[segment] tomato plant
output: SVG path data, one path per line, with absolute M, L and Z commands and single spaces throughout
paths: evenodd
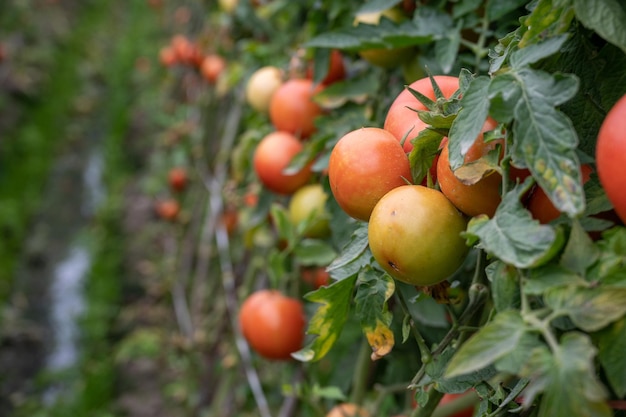
M 337 202 L 347 214 L 357 219 L 367 221 L 375 205 L 381 197 L 394 188 L 406 184 L 411 181 L 411 174 L 408 159 L 399 143 L 393 136 L 383 129 L 371 127 L 358 129 L 348 133 L 341 138 L 333 148 L 330 156 L 328 176 L 332 193 Z
M 624 191 L 626 184 L 626 177 L 624 173 L 625 162 L 624 155 L 626 148 L 626 135 L 624 134 L 626 115 L 626 96 L 622 96 L 610 110 L 603 121 L 600 129 L 598 133 L 597 145 L 595 151 L 597 163 L 598 176 L 609 198 L 622 221 L 626 221 L 626 197 Z
M 293 173 L 287 171 L 292 159 L 302 150 L 303 146 L 299 139 L 287 132 L 278 131 L 269 133 L 258 144 L 254 152 L 253 163 L 256 174 L 265 187 L 279 194 L 291 194 L 307 183 L 312 175 L 310 164 L 305 166 Z
M 216 83 L 218 79 L 225 69 L 227 65 L 226 60 L 221 56 L 217 54 L 207 54 L 201 61 L 200 66 L 200 70 L 202 74 L 209 83 Z
M 460 235 L 466 228 L 466 220 L 440 191 L 418 185 L 404 185 L 390 191 L 380 199 L 372 211 L 368 227 L 368 240 L 373 256 L 384 270 L 396 279 L 413 285 L 429 286 L 439 283 L 450 276 L 458 269 L 465 259 L 468 249 Z
M 324 76 L 320 81 L 322 84 L 329 85 L 335 82 L 342 80 L 346 77 L 346 70 L 342 53 L 337 49 L 331 51 L 327 68 L 325 68 Z M 316 63 L 313 64 L 308 66 L 306 73 L 307 78 L 315 80 L 316 76 L 314 68 Z
M 304 339 L 304 331 L 306 320 L 302 304 L 299 300 L 288 297 L 275 290 L 260 290 L 250 295 L 242 304 L 239 315 L 239 321 L 243 335 L 254 350 L 260 355 L 267 359 L 284 360 L 292 359 L 290 355 L 301 347 Z

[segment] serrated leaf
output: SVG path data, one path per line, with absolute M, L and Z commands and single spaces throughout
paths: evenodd
M 367 230 L 367 222 L 358 226 L 353 233 L 350 241 L 345 246 L 343 250 L 338 257 L 334 259 L 327 269 L 330 273 L 331 272 L 344 266 L 360 257 L 366 250 L 369 244 Z
M 500 358 L 495 363 L 495 368 L 500 372 L 507 373 L 513 375 L 519 375 L 523 366 L 529 359 L 534 349 L 540 346 L 542 342 L 541 342 L 536 333 L 525 332 L 520 338 L 515 348 Z
M 495 261 L 488 266 L 485 270 L 488 278 L 491 283 L 491 290 L 494 307 L 497 312 L 501 312 L 506 310 L 519 308 L 521 303 L 520 292 L 520 281 L 517 270 L 511 266 L 499 261 Z
M 553 288 L 565 286 L 576 286 L 587 287 L 589 284 L 585 279 L 560 265 L 553 264 L 549 264 L 542 267 L 532 269 L 524 281 L 523 286 L 523 292 L 528 295 L 540 295 Z
M 352 101 L 357 103 L 361 103 L 369 97 L 374 96 L 380 87 L 380 78 L 374 72 L 369 72 L 343 81 L 336 82 L 326 87 L 315 96 L 314 100 L 325 108 L 335 108 L 343 105 L 348 101 Z
M 446 378 L 451 378 L 455 376 L 466 374 L 485 368 L 493 364 L 499 359 L 512 352 L 528 329 L 518 311 L 510 310 L 496 315 L 494 319 L 485 325 L 464 344 L 460 348 L 450 361 L 445 373 Z
M 480 240 L 480 246 L 488 253 L 511 265 L 521 268 L 527 268 L 536 266 L 546 261 L 557 252 L 564 242 L 562 237 L 550 226 L 541 224 L 532 218 L 531 214 L 521 205 L 520 198 L 528 188 L 528 179 L 525 183 L 518 185 L 512 190 L 505 194 L 492 219 L 485 216 L 478 216 L 471 219 L 464 234 L 470 244 Z
M 443 136 L 440 132 L 428 128 L 421 131 L 418 136 L 412 140 L 413 148 L 409 155 L 409 160 L 414 181 L 417 184 L 421 183 L 428 173 L 432 165 L 434 159 L 438 152 Z
M 596 0 L 591 8 L 587 0 L 573 0 L 576 16 L 583 24 L 586 27 L 593 30 L 600 36 L 609 42 L 620 48 L 626 54 L 626 28 L 623 23 L 626 22 L 626 10 L 621 6 L 617 0 Z
M 523 35 L 519 43 L 520 48 L 539 42 L 547 37 L 550 37 L 567 32 L 574 16 L 574 11 L 572 5 L 568 2 L 559 2 L 558 7 L 555 0 L 539 0 L 532 12 L 523 20 L 523 24 L 527 29 Z
M 464 161 L 464 157 L 467 153 L 469 149 L 475 142 L 482 130 L 489 113 L 490 102 L 488 96 L 488 92 L 490 81 L 488 77 L 482 76 L 472 80 L 460 101 L 461 108 L 453 122 L 450 128 L 448 145 L 450 165 L 453 171 L 460 167 Z
M 562 266 L 574 272 L 583 277 L 586 275 L 586 271 L 599 257 L 598 249 L 578 221 L 573 221 L 572 226 L 567 244 L 565 246 L 560 262 Z
M 568 317 L 576 326 L 585 331 L 590 332 L 600 330 L 612 322 L 622 317 L 626 314 L 626 289 L 597 287 L 598 288 L 585 288 L 574 286 L 567 286 L 549 289 L 544 295 L 544 303 L 557 312 Z
M 554 107 L 570 99 L 577 92 L 578 84 L 576 77 L 551 75 L 541 71 L 526 69 L 517 72 L 517 78 L 523 93 L 515 108 L 515 122 L 513 126 L 514 143 L 511 147 L 513 161 L 522 160 L 538 183 L 558 210 L 571 216 L 576 216 L 584 212 L 585 202 L 580 169 L 580 162 L 576 153 L 578 138 L 570 119 Z
M 525 398 L 527 393 L 532 395 L 543 391 L 543 396 L 539 406 L 538 417 L 610 417 L 612 413 L 605 400 L 606 392 L 597 378 L 593 363 L 593 358 L 597 352 L 587 335 L 572 332 L 564 335 L 553 356 L 546 350 L 541 351 L 535 350 L 536 353 L 541 353 L 530 360 L 528 368 L 532 370 L 533 380 L 524 392 Z
M 309 322 L 307 334 L 317 335 L 309 344 L 302 349 L 292 354 L 295 359 L 306 362 L 319 360 L 325 356 L 332 347 L 338 338 L 348 317 L 348 313 L 351 305 L 353 291 L 357 276 L 353 276 L 340 281 L 336 281 L 328 286 L 323 286 L 315 291 L 306 294 L 304 298 L 308 301 L 321 304 L 318 308 Z
M 605 329 L 597 335 L 597 345 L 599 350 L 598 357 L 613 391 L 614 391 L 620 399 L 626 397 L 626 355 L 623 354 L 626 352 L 626 318 L 623 318 L 618 321 L 614 322 L 611 326 Z
M 356 314 L 360 321 L 362 330 L 363 330 L 370 346 L 377 357 L 382 357 L 390 353 L 395 343 L 394 335 L 390 327 L 392 319 L 392 315 L 387 306 L 387 302 L 393 294 L 395 290 L 394 280 L 389 276 L 368 268 L 361 271 L 358 277 L 355 299 L 355 306 Z
M 494 376 L 497 372 L 493 366 L 485 366 L 468 373 L 465 373 L 454 376 L 447 376 L 446 369 L 451 360 L 456 356 L 455 349 L 448 347 L 439 355 L 434 358 L 431 362 L 426 365 L 426 373 L 427 377 L 426 381 L 431 382 L 435 382 L 438 390 L 442 392 L 453 393 L 461 393 L 465 392 L 479 382 L 488 380 Z
M 302 240 L 295 245 L 293 253 L 301 264 L 309 266 L 317 265 L 318 266 L 324 266 L 329 264 L 336 256 L 335 250 L 325 241 L 318 239 L 307 238 Z
M 560 35 L 558 36 L 551 37 L 541 42 L 527 46 L 527 47 L 519 49 L 511 53 L 510 58 L 510 63 L 513 68 L 521 68 L 528 65 L 533 64 L 558 52 L 562 47 L 568 38 L 568 35 Z
M 447 32 L 446 37 L 435 42 L 434 48 L 435 54 L 435 58 L 442 70 L 444 74 L 448 74 L 452 69 L 457 57 L 461 41 L 461 37 L 459 28 L 454 29 Z

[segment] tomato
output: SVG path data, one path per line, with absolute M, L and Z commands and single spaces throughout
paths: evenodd
M 542 188 L 536 187 L 532 193 L 528 202 L 528 209 L 534 218 L 544 224 L 549 222 L 559 217 L 562 213 L 553 205 L 548 196 Z M 592 172 L 591 166 L 585 164 L 581 166 L 582 180 L 584 185 L 589 180 Z
M 248 80 L 245 92 L 247 101 L 255 110 L 266 113 L 268 110 L 271 98 L 276 91 L 283 83 L 283 72 L 280 68 L 272 66 L 265 66 L 255 71 Z
M 303 138 L 309 137 L 316 129 L 314 122 L 315 118 L 322 114 L 322 108 L 313 100 L 313 96 L 319 92 L 324 88 L 321 84 L 316 87 L 311 79 L 290 79 L 284 83 L 275 91 L 270 100 L 269 111 L 270 120 L 277 130 L 288 132 Z
M 174 65 L 178 62 L 178 58 L 176 53 L 172 47 L 168 45 L 160 49 L 159 54 L 159 60 L 163 66 L 170 67 Z
M 472 395 L 474 394 L 460 393 L 456 394 L 446 393 L 442 398 L 439 404 L 442 405 L 449 403 L 457 399 L 466 395 Z M 449 417 L 472 417 L 474 413 L 474 408 L 475 407 L 471 406 L 454 414 L 449 415 Z
M 381 267 L 397 280 L 416 286 L 430 286 L 445 280 L 458 269 L 466 257 L 469 250 L 460 234 L 466 227 L 466 219 L 440 191 L 419 185 L 404 185 L 388 192 L 375 206 L 370 218 L 368 228 L 368 236 L 370 248 L 374 257 Z
M 394 68 L 411 59 L 416 53 L 415 49 L 411 47 L 400 47 L 398 48 L 376 48 L 359 51 L 359 55 L 368 62 L 373 65 L 388 69 Z M 399 8 L 391 8 L 381 12 L 361 13 L 356 15 L 353 22 L 354 26 L 361 24 L 378 25 L 383 16 L 397 23 L 402 22 L 408 18 Z
M 396 98 L 392 103 L 387 113 L 384 123 L 383 128 L 391 133 L 400 141 L 408 134 L 403 146 L 408 154 L 412 149 L 411 139 L 416 137 L 428 125 L 421 120 L 415 110 L 428 110 L 423 104 L 412 95 L 408 88 L 405 88 Z M 458 77 L 439 75 L 433 77 L 445 97 L 450 98 L 459 88 Z M 436 99 L 430 78 L 426 77 L 413 82 L 408 86 L 412 89 L 419 92 L 432 100 Z
M 165 199 L 156 201 L 155 210 L 158 216 L 164 220 L 173 221 L 177 219 L 181 209 L 180 204 L 176 199 L 170 198 Z
M 219 77 L 226 68 L 227 64 L 225 59 L 219 55 L 215 54 L 209 54 L 203 58 L 200 67 L 200 71 L 203 76 L 208 82 L 213 84 L 216 83 Z
M 328 174 L 332 193 L 340 207 L 350 216 L 367 222 L 374 207 L 380 198 L 392 189 L 404 185 L 411 181 L 411 172 L 408 158 L 398 141 L 388 132 L 382 129 L 374 127 L 366 127 L 349 132 L 341 138 L 334 147 L 330 154 Z
M 294 156 L 302 150 L 303 146 L 299 139 L 290 133 L 278 131 L 269 134 L 262 139 L 255 150 L 253 158 L 253 166 L 258 177 L 265 187 L 274 192 L 279 194 L 288 195 L 292 194 L 299 188 L 306 184 L 312 175 L 311 164 L 306 166 L 296 173 L 288 174 L 284 172 L 291 162 Z
M 330 276 L 325 267 L 308 267 L 301 269 L 301 277 L 304 282 L 309 285 L 315 289 L 317 289 L 322 286 L 328 285 L 330 280 Z
M 239 2 L 239 0 L 218 0 L 218 2 L 220 9 L 229 14 L 233 14 L 237 7 Z
M 243 335 L 250 345 L 258 354 L 267 359 L 286 360 L 291 359 L 291 353 L 295 352 L 301 348 L 303 344 L 306 321 L 303 305 L 300 300 L 286 296 L 277 290 L 264 289 L 253 293 L 242 303 L 239 316 L 239 322 Z
M 322 185 L 318 183 L 304 186 L 295 191 L 290 200 L 288 208 L 289 215 L 291 222 L 295 225 L 303 222 L 308 221 L 308 226 L 303 233 L 305 237 L 318 238 L 325 237 L 330 233 L 329 216 L 325 207 L 328 196 L 323 189 Z
M 353 403 L 341 403 L 332 408 L 326 415 L 326 417 L 368 417 L 371 415 L 365 409 Z
M 322 84 L 329 85 L 337 81 L 339 81 L 345 78 L 346 74 L 345 66 L 343 60 L 343 56 L 339 50 L 332 50 L 330 55 L 330 59 L 328 71 L 325 77 L 321 82 Z M 313 68 L 311 64 L 307 69 L 307 78 L 314 79 Z
M 617 101 L 615 105 L 609 111 L 602 124 L 598 134 L 596 148 L 596 160 L 599 180 L 614 208 L 617 214 L 623 222 L 626 222 L 626 181 L 626 95 Z
M 469 216 L 476 216 L 482 214 L 492 217 L 502 199 L 500 194 L 502 178 L 500 174 L 496 172 L 490 173 L 474 184 L 470 185 L 465 184 L 455 176 L 450 167 L 448 144 L 446 141 L 437 163 L 437 178 L 442 193 L 461 211 Z M 499 141 L 483 142 L 482 132 L 474 143 L 465 156 L 464 161 L 466 163 L 475 161 L 495 148 Z M 493 129 L 497 126 L 497 122 L 489 117 L 482 128 L 483 133 Z
M 188 175 L 186 169 L 182 167 L 173 167 L 168 173 L 168 182 L 170 187 L 172 191 L 179 192 L 183 191 L 186 187 L 188 182 Z

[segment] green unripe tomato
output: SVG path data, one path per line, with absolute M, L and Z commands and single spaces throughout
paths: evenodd
M 328 197 L 321 184 L 310 184 L 302 187 L 293 194 L 289 203 L 288 211 L 290 219 L 293 224 L 309 221 L 308 225 L 304 231 L 304 236 L 314 238 L 319 238 L 327 236 L 330 232 L 329 223 L 329 216 L 325 207 L 326 201 Z
M 379 200 L 372 212 L 368 227 L 368 236 L 370 248 L 375 259 L 386 272 L 399 281 L 418 286 L 430 286 L 445 280 L 459 268 L 467 256 L 468 248 L 460 234 L 466 229 L 467 220 L 440 191 L 419 185 L 405 185 L 391 190 Z

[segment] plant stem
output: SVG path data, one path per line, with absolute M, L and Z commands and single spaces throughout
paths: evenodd
M 367 388 L 368 376 L 371 364 L 371 348 L 365 338 L 363 338 L 359 352 L 353 375 L 352 388 L 350 399 L 350 401 L 356 404 L 360 404 L 363 402 Z

